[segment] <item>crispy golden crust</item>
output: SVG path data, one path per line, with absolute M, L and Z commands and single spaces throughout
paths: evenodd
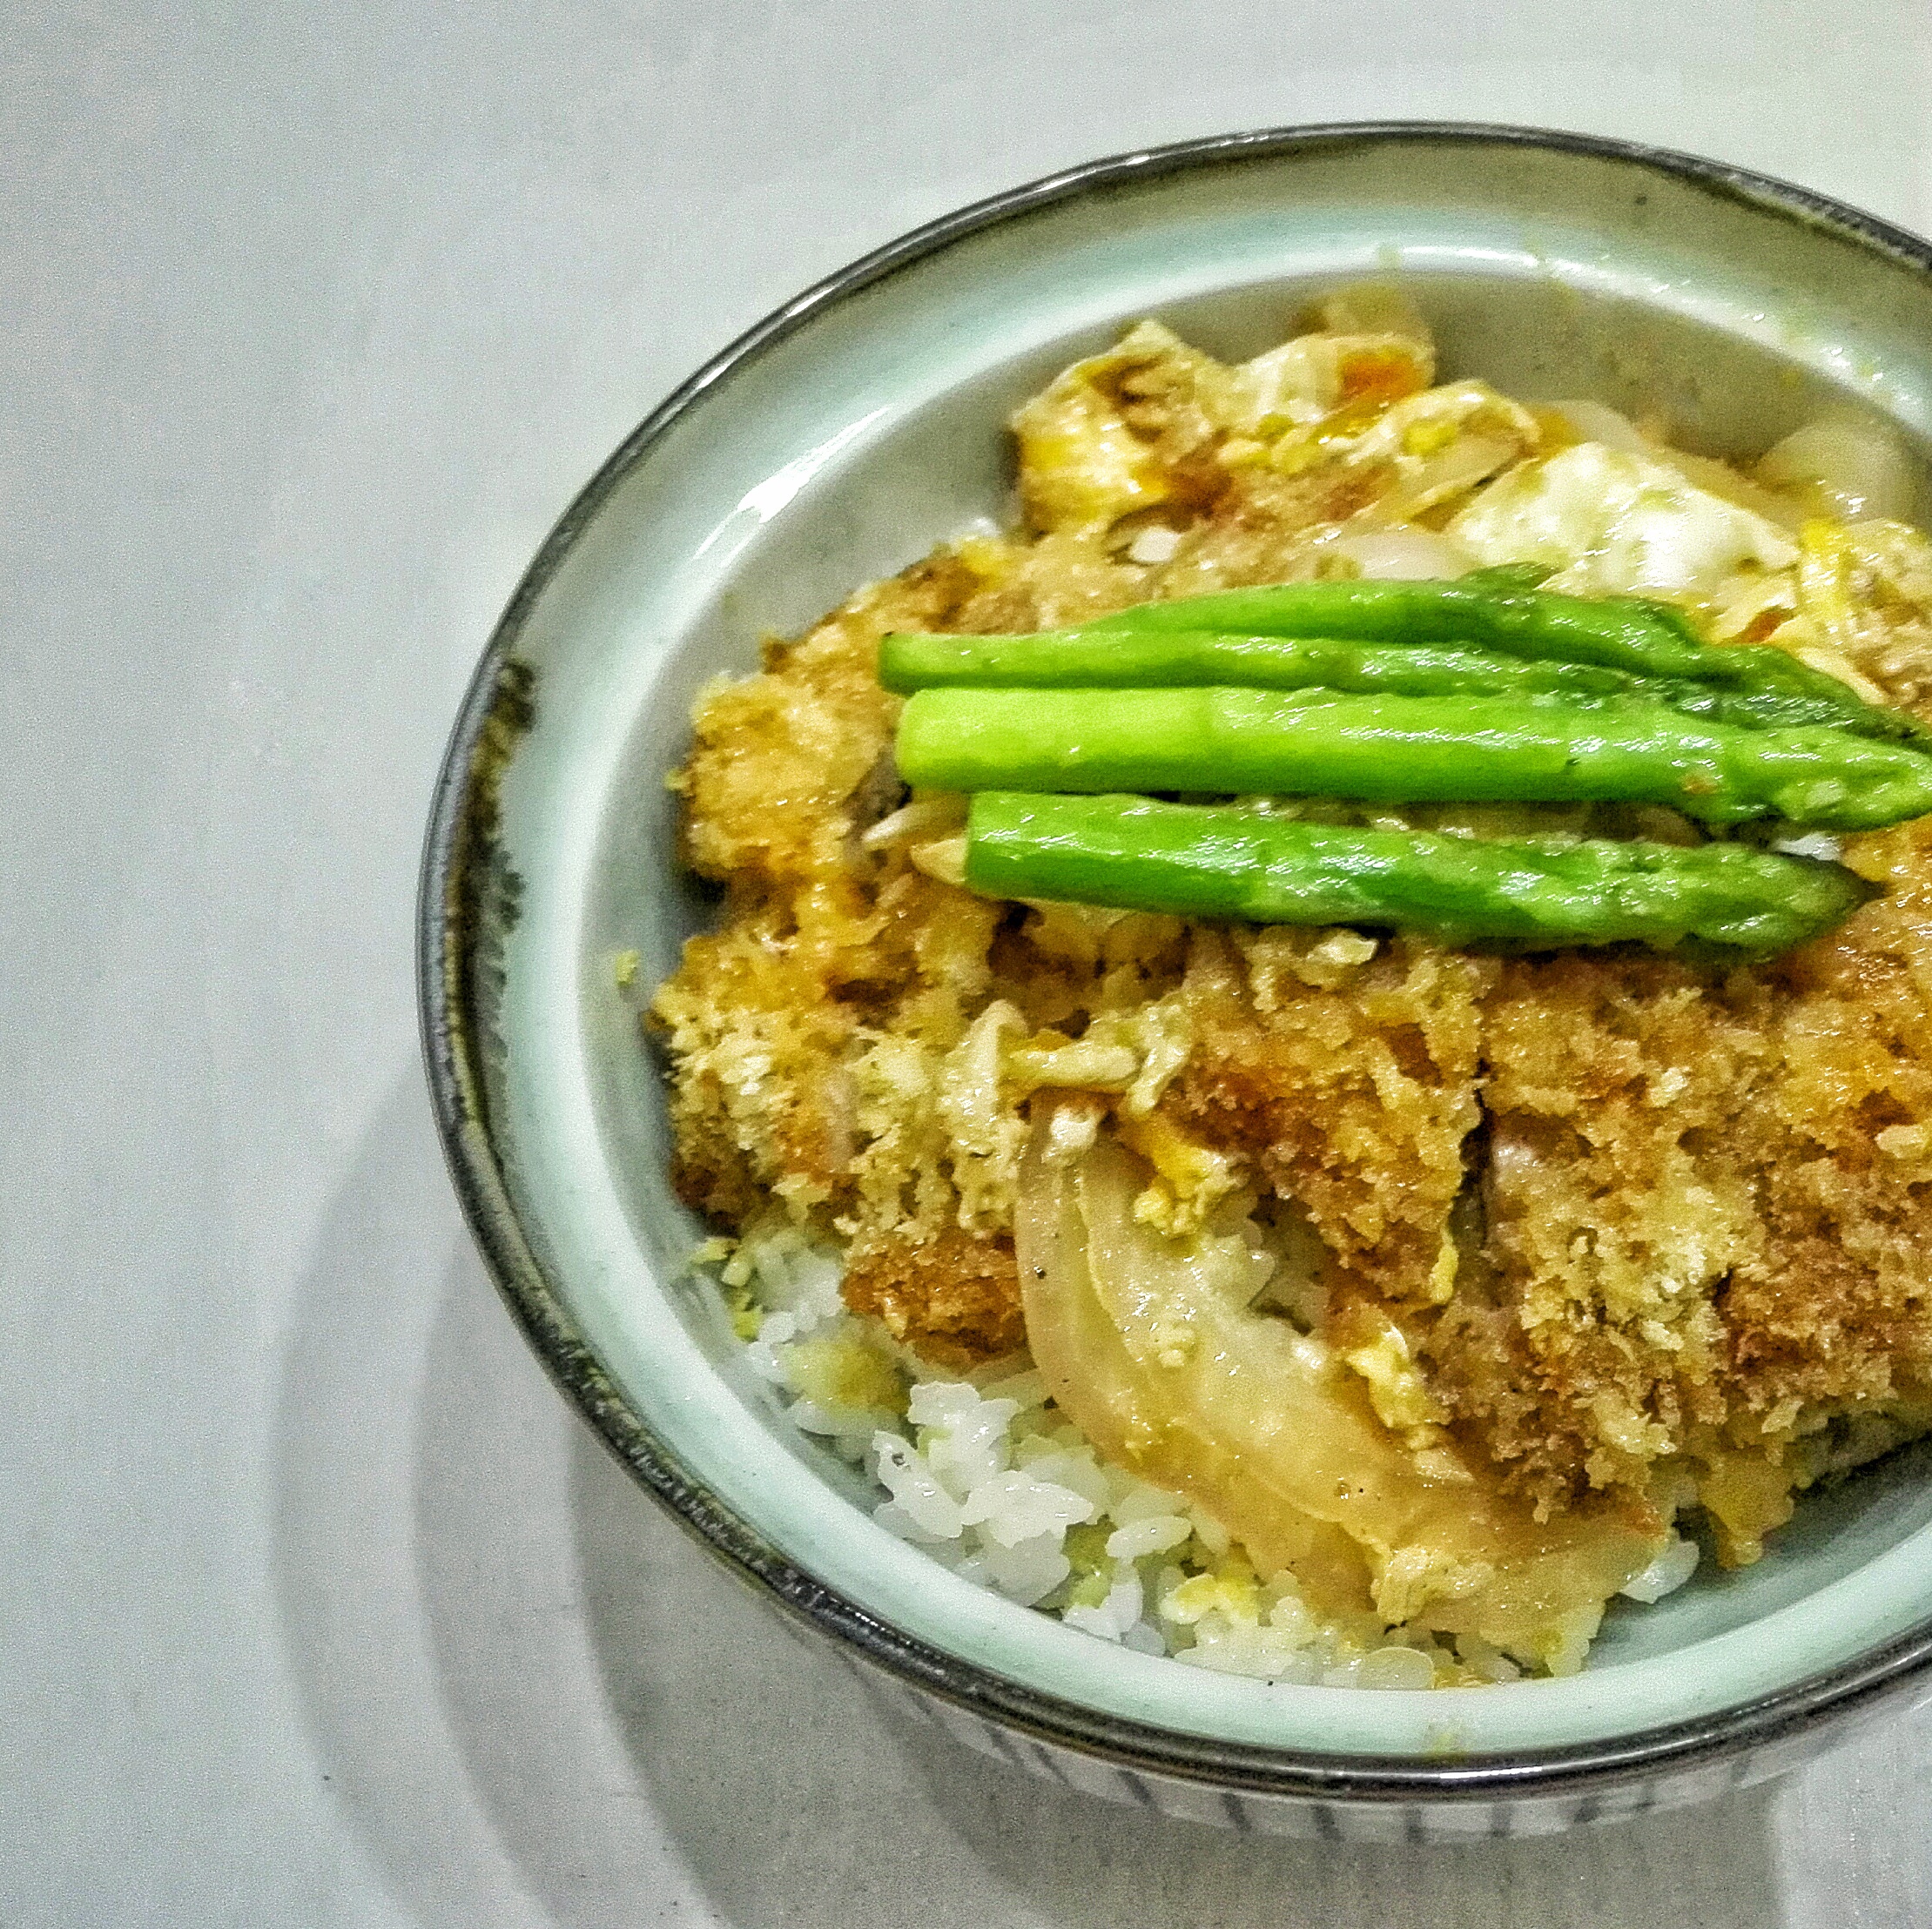
M 1454 1413 L 1484 1432 L 1491 1453 L 1548 1496 L 1575 1484 L 1641 1484 L 1649 1462 L 1679 1446 L 1689 1419 L 1721 1419 L 1724 1336 L 1713 1299 L 1723 1282 L 1763 1245 L 1748 1163 L 1740 1159 L 1732 1125 L 1768 1072 L 1767 1039 L 1752 1011 L 1764 1000 L 1750 974 L 1713 981 L 1674 961 L 1635 953 L 1572 953 L 1506 964 L 1482 1012 L 1485 1137 L 1477 1154 L 1486 1241 L 1452 1306 L 1428 1333 L 1424 1351 Z
M 850 950 L 832 941 L 808 942 L 787 917 L 769 907 L 729 920 L 719 932 L 691 940 L 682 971 L 661 991 L 655 1008 L 680 1072 L 672 1085 L 671 1116 L 676 1140 L 672 1181 L 681 1199 L 714 1219 L 737 1227 L 757 1216 L 767 1189 L 804 1208 L 831 1201 L 847 1188 L 854 1142 L 840 1068 L 858 1021 L 853 1009 L 836 994 Z
M 1649 1466 L 1721 1430 L 1735 1444 L 1789 1436 L 1804 1410 L 1915 1396 L 1932 1369 L 1932 836 L 1916 825 L 1863 840 L 1852 861 L 1892 890 L 1829 939 L 1767 968 L 1713 973 L 1642 954 L 1578 954 L 1508 964 L 1483 1013 L 1486 1141 L 1480 1156 L 1487 1261 L 1423 1341 L 1437 1389 L 1500 1460 L 1549 1499 L 1583 1485 L 1640 1484 Z
M 1444 1254 L 1450 1210 L 1465 1179 L 1461 1146 L 1478 1120 L 1478 999 L 1495 969 L 1490 963 L 1407 942 L 1385 947 L 1372 962 L 1351 966 L 1321 955 L 1326 933 L 1279 930 L 1198 937 L 1181 996 L 1195 1021 L 1195 1047 L 1168 1104 L 1178 1124 L 1215 1149 L 1237 1153 L 1278 1195 L 1299 1204 L 1346 1275 L 1388 1298 L 1427 1301 Z
M 1764 1247 L 1730 1281 L 1720 1305 L 1730 1339 L 1732 1371 L 1754 1410 L 1789 1402 L 1908 1395 L 1932 1377 L 1932 825 L 1922 821 L 1860 840 L 1848 860 L 1888 891 L 1837 934 L 1781 961 L 1774 1009 L 1779 1073 L 1740 1119 L 1740 1137 L 1761 1179 Z
M 851 1251 L 843 1283 L 844 1299 L 854 1312 L 878 1317 L 896 1339 L 936 1361 L 966 1369 L 1021 1348 L 1027 1339 L 1012 1236 L 976 1237 L 952 1225 L 926 1242 L 900 1233 L 858 1245 Z
M 888 629 L 941 626 L 974 588 L 976 579 L 959 564 L 940 557 L 862 594 L 796 642 L 768 642 L 764 673 L 707 691 L 694 712 L 694 750 L 677 780 L 689 803 L 686 823 L 688 860 L 699 873 L 739 887 L 791 888 L 846 876 L 844 846 L 860 812 L 893 783 L 885 760 L 899 705 L 876 681 L 877 642 Z

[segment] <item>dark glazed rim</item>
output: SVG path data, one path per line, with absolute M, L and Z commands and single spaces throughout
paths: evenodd
M 838 301 L 972 235 L 1051 205 L 1148 179 L 1243 162 L 1412 142 L 1544 150 L 1634 165 L 1807 225 L 1840 241 L 1932 274 L 1932 247 L 1916 236 L 1799 186 L 1684 153 L 1573 133 L 1464 124 L 1395 122 L 1327 124 L 1215 137 L 1118 155 L 1050 175 L 925 225 L 812 286 L 759 322 L 670 394 L 629 436 L 563 514 L 507 606 L 463 702 L 434 793 L 418 902 L 419 993 L 427 1067 L 445 1152 L 466 1218 L 499 1289 L 555 1381 L 636 1479 L 712 1552 L 759 1584 L 781 1607 L 904 1682 L 999 1724 L 1126 1766 L 1255 1794 L 1378 1803 L 1565 1797 L 1589 1799 L 1615 1784 L 1706 1768 L 1744 1751 L 1809 1737 L 1908 1689 L 1932 1664 L 1932 1623 L 1844 1664 L 1748 1704 L 1607 1741 L 1500 1756 L 1429 1759 L 1282 1749 L 1202 1738 L 1101 1713 L 1042 1693 L 910 1638 L 799 1569 L 688 1475 L 669 1447 L 644 1427 L 589 1349 L 533 1250 L 510 1198 L 489 1120 L 481 1052 L 489 1025 L 475 992 L 492 960 L 480 913 L 484 883 L 503 877 L 496 837 L 498 783 L 528 716 L 528 675 L 513 654 L 534 605 L 605 499 L 705 393 Z

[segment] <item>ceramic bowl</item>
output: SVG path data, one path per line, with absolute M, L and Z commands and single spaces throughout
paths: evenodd
M 1586 1672 L 1571 1679 L 1428 1694 L 1262 1685 L 1125 1651 L 973 1588 L 872 1523 L 858 1476 L 788 1426 L 740 1358 L 715 1291 L 683 1271 L 699 1229 L 670 1193 L 661 1069 L 640 1037 L 638 1009 L 713 907 L 680 873 L 666 774 L 685 754 L 692 696 L 710 677 L 751 669 L 762 632 L 796 632 L 860 583 L 899 568 L 979 517 L 1010 514 L 1006 413 L 1062 366 L 1150 314 L 1224 357 L 1258 352 L 1313 293 L 1363 276 L 1399 276 L 1437 328 L 1446 372 L 1479 373 L 1511 393 L 1663 406 L 1696 447 L 1759 450 L 1830 398 L 1854 397 L 1891 417 L 1922 452 L 1932 430 L 1932 251 L 1916 239 L 1800 190 L 1706 161 L 1567 135 L 1451 125 L 1350 125 L 1235 136 L 1115 158 L 1017 190 L 922 228 L 797 298 L 706 366 L 638 428 L 574 503 L 531 567 L 484 655 L 456 726 L 434 810 L 421 903 L 421 985 L 430 1081 L 462 1205 L 505 1297 L 562 1388 L 640 1482 L 789 1619 L 827 1638 L 869 1684 L 986 1751 L 1097 1793 L 1238 1828 L 1406 1839 L 1539 1832 L 1686 1801 L 1776 1772 L 1875 1707 L 1932 1688 L 1932 1455 L 1911 1451 L 1806 1502 L 1760 1566 L 1699 1579 L 1658 1608 L 1613 1607 Z M 641 954 L 631 989 L 618 989 L 613 959 Z

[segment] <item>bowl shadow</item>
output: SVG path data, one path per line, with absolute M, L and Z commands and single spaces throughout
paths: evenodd
M 570 1451 L 579 1428 L 505 1314 L 458 1218 L 417 1066 L 399 1071 L 326 1216 L 282 1352 L 277 1401 L 273 1571 L 283 1651 L 317 1767 L 367 1869 L 336 1876 L 345 1894 L 373 1879 L 393 1896 L 400 1919 L 440 1929 L 550 1924 L 601 1929 L 646 1920 L 690 1883 L 654 1828 L 587 1640 L 570 1520 Z

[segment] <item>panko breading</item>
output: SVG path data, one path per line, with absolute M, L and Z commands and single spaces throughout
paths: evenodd
M 878 1317 L 895 1339 L 940 1364 L 968 1364 L 1016 1351 L 1026 1342 L 1013 1240 L 1007 1234 L 978 1237 L 953 1225 L 944 1228 L 927 1243 L 900 1233 L 852 1249 L 842 1282 L 845 1300 L 852 1311 Z
M 1250 930 L 1070 907 L 986 902 L 948 881 L 955 800 L 903 797 L 889 758 L 899 702 L 876 682 L 876 646 L 888 629 L 1005 633 L 1068 624 L 1144 601 L 1349 571 L 1344 538 L 1384 528 L 1480 529 L 1485 561 L 1505 554 L 1509 503 L 1535 494 L 1539 456 L 1591 445 L 1472 382 L 1433 387 L 1433 352 L 1404 310 L 1372 302 L 1244 366 L 1220 364 L 1152 323 L 1063 375 L 1016 414 L 1026 529 L 962 541 L 853 600 L 795 642 L 770 644 L 762 673 L 703 697 L 683 790 L 690 864 L 730 891 L 719 930 L 693 941 L 653 1008 L 670 1051 L 679 1193 L 723 1226 L 740 1230 L 778 1201 L 796 1223 L 848 1247 L 845 1299 L 905 1343 L 954 1367 L 1017 1351 L 1025 1337 L 1012 1240 L 1020 1159 L 1040 1093 L 1070 1145 L 1114 1132 L 1147 1163 L 1139 1218 L 1185 1233 L 1233 1198 L 1320 1242 L 1296 1314 L 1365 1365 L 1399 1360 L 1404 1382 L 1377 1396 L 1548 1516 L 1606 1490 L 1640 1510 L 1705 1505 L 1727 1560 L 1752 1559 L 1800 1486 L 1925 1427 L 1932 1375 L 1932 830 L 1918 823 L 1854 840 L 1845 861 L 1887 890 L 1829 938 L 1768 964 L 1717 964 L 1626 948 L 1504 958 L 1344 931 Z M 1895 522 L 1824 527 L 1792 511 L 1793 541 L 1696 553 L 1703 574 L 1679 598 L 1715 634 L 1783 643 L 1901 703 L 1932 689 L 1932 546 Z M 1682 497 L 1710 505 L 1727 470 L 1684 459 Z M 1754 504 L 1783 500 L 1733 474 Z
M 1217 1150 L 1238 1153 L 1258 1180 L 1302 1210 L 1327 1247 L 1343 1280 L 1390 1300 L 1425 1304 L 1448 1294 L 1456 1256 L 1447 1232 L 1450 1211 L 1465 1180 L 1463 1145 L 1478 1122 L 1479 1000 L 1496 973 L 1493 963 L 1401 940 L 1364 959 L 1335 943 L 1336 933 L 1279 929 L 1199 936 L 1182 991 L 1195 1028 L 1195 1048 L 1175 1086 L 1171 1109 L 1188 1131 Z

